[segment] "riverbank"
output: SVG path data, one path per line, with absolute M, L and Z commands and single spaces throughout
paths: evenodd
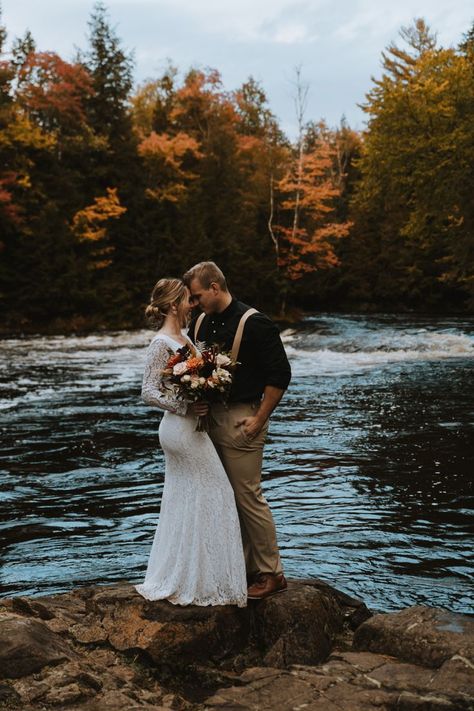
M 69 336 L 73 335 L 80 336 L 86 336 L 92 334 L 101 334 L 118 331 L 130 331 L 149 328 L 142 314 L 144 307 L 132 318 L 113 318 L 107 319 L 103 314 L 87 316 L 78 315 L 65 318 L 58 318 L 40 321 L 22 318 L 17 321 L 13 320 L 0 324 L 0 338 L 5 338 L 27 336 Z M 301 321 L 306 314 L 300 309 L 292 308 L 283 316 L 268 312 L 272 319 L 279 323 L 281 328 L 285 328 Z
M 61 709 L 79 711 L 109 711 L 225 709 L 283 711 L 305 707 L 316 711 L 418 709 L 425 711 L 464 711 L 474 707 L 474 620 L 468 616 L 423 606 L 411 607 L 395 613 L 373 615 L 363 602 L 348 596 L 318 579 L 290 581 L 288 592 L 241 609 L 233 607 L 178 607 L 162 601 L 152 603 L 141 598 L 129 583 L 76 589 L 68 593 L 43 597 L 19 597 L 0 600 L 0 709 Z
M 130 331 L 149 328 L 141 315 L 144 308 L 138 309 L 135 316 L 108 318 L 103 314 L 85 315 L 75 315 L 68 317 L 58 317 L 51 320 L 34 320 L 22 317 L 10 319 L 0 324 L 0 339 L 27 336 L 85 336 L 93 334 L 102 334 L 119 331 Z M 390 307 L 386 305 L 369 303 L 339 305 L 329 304 L 310 304 L 299 307 L 290 307 L 284 315 L 263 309 L 282 329 L 291 327 L 300 322 L 307 316 L 317 313 L 362 316 L 407 316 L 433 318 L 437 317 L 470 318 L 474 317 L 474 309 L 435 308 L 413 309 L 401 304 Z

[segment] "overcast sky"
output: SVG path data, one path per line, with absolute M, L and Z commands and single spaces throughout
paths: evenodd
M 356 104 L 363 101 L 370 84 L 370 75 L 380 75 L 380 53 L 392 40 L 396 40 L 401 26 L 411 24 L 415 17 L 423 17 L 437 34 L 442 46 L 456 45 L 474 21 L 474 3 L 470 0 L 305 0 L 300 2 L 288 0 L 107 0 L 110 16 L 125 47 L 135 53 L 137 82 L 156 76 L 164 68 L 168 57 L 183 72 L 192 66 L 217 68 L 228 90 L 236 88 L 251 75 L 263 84 L 272 109 L 288 134 L 294 135 L 293 79 L 295 66 L 301 65 L 303 77 L 309 85 L 307 120 L 325 118 L 331 126 L 338 124 L 343 113 L 354 128 L 363 128 L 363 114 Z M 3 18 L 10 40 L 30 29 L 40 50 L 54 50 L 66 59 L 73 57 L 74 47 L 85 47 L 88 21 L 94 0 L 0 0 L 3 10 Z

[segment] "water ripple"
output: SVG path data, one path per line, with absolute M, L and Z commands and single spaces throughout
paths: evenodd
M 283 334 L 294 372 L 291 387 L 273 417 L 265 456 L 264 489 L 275 516 L 285 569 L 291 577 L 319 577 L 364 600 L 375 609 L 394 609 L 417 602 L 473 612 L 472 532 L 473 406 L 474 324 L 470 319 L 381 316 L 368 317 L 323 314 L 312 317 Z M 75 337 L 37 337 L 0 340 L 0 407 L 3 411 L 0 491 L 1 595 L 51 593 L 79 585 L 141 579 L 159 515 L 165 465 L 157 437 L 160 414 L 139 402 L 139 389 L 148 332 L 138 331 Z

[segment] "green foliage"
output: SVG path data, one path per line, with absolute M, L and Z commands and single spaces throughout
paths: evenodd
M 474 77 L 466 57 L 452 49 L 439 48 L 424 22 L 418 19 L 412 27 L 401 31 L 406 47 L 401 49 L 392 44 L 383 55 L 384 72 L 380 80 L 374 80 L 364 108 L 369 118 L 358 168 L 361 174 L 353 204 L 353 215 L 356 225 L 353 233 L 352 258 L 345 259 L 346 280 L 355 299 L 364 288 L 362 282 L 372 275 L 365 289 L 369 301 L 392 307 L 442 308 L 447 304 L 457 307 L 474 297 L 473 248 L 473 190 L 474 132 L 473 123 Z

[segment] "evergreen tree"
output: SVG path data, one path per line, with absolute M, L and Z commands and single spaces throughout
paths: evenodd
M 121 42 L 110 22 L 106 6 L 101 2 L 96 2 L 89 23 L 89 47 L 83 58 L 84 63 L 91 75 L 94 92 L 88 101 L 89 117 L 89 123 L 97 133 L 107 136 L 112 144 L 116 141 L 121 139 L 128 140 L 130 132 L 130 119 L 128 110 L 130 93 L 133 85 L 133 59 L 121 46 Z
M 401 49 L 392 44 L 383 56 L 384 75 L 375 81 L 364 108 L 369 117 L 360 167 L 362 176 L 354 203 L 358 241 L 368 261 L 363 265 L 355 255 L 354 276 L 363 281 L 368 273 L 375 277 L 370 287 L 371 299 L 393 307 L 401 305 L 439 307 L 445 302 L 461 303 L 469 288 L 469 276 L 455 254 L 462 243 L 464 257 L 468 257 L 472 236 L 472 163 L 473 157 L 472 102 L 472 75 L 465 60 L 452 49 L 444 50 L 436 46 L 434 37 L 421 19 L 401 33 L 407 46 Z

